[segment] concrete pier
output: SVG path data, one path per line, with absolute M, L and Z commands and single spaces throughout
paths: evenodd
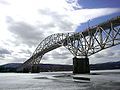
M 23 68 L 22 72 L 25 73 L 29 73 L 29 68 Z
M 36 63 L 36 65 L 33 65 L 31 68 L 31 73 L 39 73 L 39 67 Z
M 73 60 L 73 74 L 85 74 L 90 73 L 89 59 L 90 58 L 78 58 L 74 57 Z

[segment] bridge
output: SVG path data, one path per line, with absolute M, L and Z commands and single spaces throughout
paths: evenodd
M 65 33 L 61 33 L 53 34 L 47 37 L 42 41 L 40 43 L 35 50 L 30 58 L 26 61 L 23 64 L 18 70 L 21 70 L 31 72 L 39 72 L 37 69 L 37 65 L 41 63 L 40 62 L 44 54 L 45 54 L 48 52 L 60 47 L 63 46 L 69 50 L 73 55 L 74 56 L 73 61 L 73 73 L 77 74 L 78 73 L 90 73 L 89 63 L 89 59 L 88 57 L 98 52 L 107 48 L 109 48 L 117 45 L 120 44 L 120 16 L 113 18 L 107 21 L 95 26 L 87 28 L 87 29 L 82 32 L 77 32 Z

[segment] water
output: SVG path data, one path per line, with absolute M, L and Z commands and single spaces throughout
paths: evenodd
M 102 71 L 91 71 L 91 75 L 73 75 L 72 72 L 45 72 L 33 74 L 29 73 L 26 74 L 22 73 L 0 73 L 0 90 L 120 90 L 120 70 L 106 70 Z M 76 80 L 72 78 L 74 77 L 84 77 L 90 78 L 90 82 L 89 80 Z

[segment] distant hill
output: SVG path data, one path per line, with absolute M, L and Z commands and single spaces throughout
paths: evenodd
M 5 68 L 16 68 L 20 66 L 21 65 L 23 64 L 21 63 L 7 63 L 9 64 L 1 65 L 1 66 Z
M 9 64 L 1 65 L 0 68 L 0 72 L 16 72 L 16 69 L 19 67 L 21 67 L 19 66 L 23 64 L 21 63 L 7 63 Z
M 40 72 L 56 71 L 72 71 L 72 67 L 74 66 L 70 65 L 66 65 L 54 64 L 53 64 L 39 64 L 39 67 L 38 65 Z M 10 64 L 1 65 L 0 68 L 0 72 L 16 72 L 17 68 L 21 66 L 23 64 L 21 63 L 8 63 Z
M 104 70 L 108 69 L 106 70 L 115 69 L 120 69 L 120 61 L 116 61 L 118 62 L 109 62 L 105 63 L 93 64 L 90 65 L 91 70 Z
M 73 66 L 71 65 L 67 65 L 53 64 L 39 64 L 39 68 L 40 72 L 55 71 L 72 71 L 73 70 Z M 93 70 L 103 70 L 116 69 L 120 69 L 120 61 L 116 62 L 110 62 L 106 63 L 92 64 L 90 65 L 90 69 Z M 10 64 L 1 65 L 0 68 L 0 72 L 16 72 L 16 69 L 22 65 L 22 63 L 8 63 Z

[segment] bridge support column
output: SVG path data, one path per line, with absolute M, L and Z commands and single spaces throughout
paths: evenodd
M 23 68 L 23 71 L 21 72 L 25 73 L 29 73 L 29 69 L 27 68 Z
M 39 73 L 39 66 L 36 64 L 32 66 L 31 69 L 31 73 Z
M 74 57 L 73 60 L 73 74 L 85 74 L 90 73 L 89 59 L 90 58 L 78 58 Z

